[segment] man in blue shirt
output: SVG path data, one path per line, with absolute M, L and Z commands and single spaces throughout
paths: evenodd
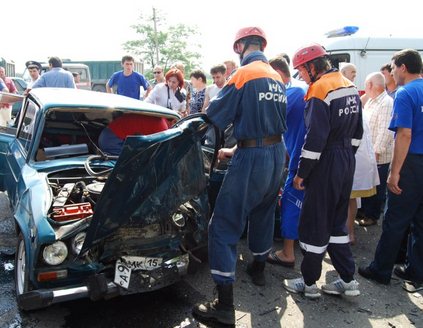
M 70 72 L 63 69 L 62 66 L 62 60 L 58 57 L 50 57 L 48 62 L 49 64 L 50 70 L 42 75 L 32 86 L 32 88 L 48 87 L 63 88 L 76 88 L 73 76 Z
M 304 196 L 304 190 L 296 190 L 293 186 L 293 179 L 296 174 L 306 131 L 304 120 L 304 110 L 306 104 L 304 98 L 308 88 L 307 84 L 296 79 L 292 79 L 287 61 L 285 57 L 279 56 L 269 61 L 270 65 L 279 73 L 286 87 L 287 103 L 287 123 L 288 129 L 284 134 L 284 139 L 289 156 L 288 175 L 283 190 L 281 201 L 281 235 L 284 239 L 283 244 L 283 249 L 277 251 L 273 250 L 269 253 L 268 262 L 288 267 L 294 267 L 295 261 L 294 243 L 298 238 L 298 223 Z
M 106 89 L 108 93 L 113 93 L 113 86 L 117 86 L 117 94 L 122 95 L 136 99 L 143 99 L 139 88 L 142 87 L 146 92 L 145 97 L 147 97 L 152 88 L 149 83 L 142 74 L 134 71 L 134 65 L 135 61 L 132 56 L 123 56 L 121 62 L 123 70 L 114 73 L 106 84 Z
M 406 266 L 395 267 L 394 273 L 406 281 L 403 287 L 408 291 L 412 292 L 423 289 L 423 151 L 423 80 L 420 75 L 422 68 L 422 59 L 417 51 L 410 49 L 404 49 L 394 54 L 391 64 L 393 77 L 398 85 L 402 86 L 397 90 L 394 102 L 393 115 L 389 129 L 396 133 L 391 170 L 387 180 L 388 194 L 388 205 L 383 224 L 382 234 L 377 247 L 373 261 L 368 267 L 360 267 L 358 272 L 365 278 L 374 280 L 383 284 L 389 284 L 397 255 L 405 232 L 411 224 L 412 229 L 409 240 Z

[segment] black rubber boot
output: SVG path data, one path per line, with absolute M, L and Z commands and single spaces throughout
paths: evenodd
M 258 286 L 264 286 L 265 284 L 265 274 L 264 276 L 265 261 L 256 261 L 254 260 L 253 262 L 248 264 L 247 269 L 247 273 L 251 276 L 252 280 L 253 283 Z
M 235 312 L 233 302 L 233 284 L 228 284 L 226 285 L 217 285 L 218 298 L 212 302 L 208 302 L 203 304 L 198 304 L 193 308 L 192 312 L 195 318 L 202 322 L 213 321 L 227 325 L 235 325 Z

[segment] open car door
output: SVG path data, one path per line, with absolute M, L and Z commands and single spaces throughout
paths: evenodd
M 24 97 L 23 95 L 15 94 L 4 92 L 0 92 L 0 103 L 4 103 L 13 104 L 17 102 L 21 101 L 25 98 Z

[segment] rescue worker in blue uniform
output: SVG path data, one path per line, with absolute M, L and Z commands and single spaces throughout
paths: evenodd
M 248 220 L 248 243 L 254 258 L 253 262 L 249 264 L 247 272 L 252 276 L 254 284 L 264 285 L 264 268 L 267 255 L 271 248 L 273 239 L 274 217 L 278 191 L 281 183 L 285 157 L 285 146 L 281 137 L 286 129 L 286 100 L 285 87 L 279 75 L 269 64 L 263 53 L 267 43 L 265 33 L 259 27 L 248 27 L 238 30 L 233 47 L 235 52 L 240 55 L 241 66 L 209 105 L 207 114 L 211 121 L 222 130 L 232 123 L 234 136 L 238 144 L 232 149 L 223 148 L 219 152 L 219 158 L 233 157 L 216 200 L 216 205 L 209 226 L 209 261 L 212 277 L 217 286 L 218 298 L 211 302 L 196 305 L 193 310 L 193 315 L 201 321 L 215 321 L 225 324 L 235 324 L 235 312 L 233 302 L 233 285 L 235 278 L 237 255 L 236 246 Z
M 302 278 L 284 280 L 283 285 L 289 292 L 304 293 L 306 297 L 313 298 L 320 297 L 320 292 L 315 282 L 320 278 L 323 258 L 327 250 L 335 268 L 340 276 L 336 281 L 322 286 L 323 291 L 330 294 L 343 294 L 353 296 L 359 295 L 358 283 L 353 277 L 355 268 L 346 225 L 349 197 L 351 192 L 355 167 L 355 154 L 363 134 L 361 101 L 356 87 L 339 72 L 332 68 L 325 49 L 316 43 L 297 50 L 292 63 L 309 87 L 306 97 L 305 119 L 306 135 L 299 162 L 298 170 L 293 182 L 294 188 L 306 191 L 300 216 L 299 231 L 299 243 L 304 256 L 301 266 Z
M 403 288 L 411 293 L 423 289 L 423 151 L 423 80 L 421 76 L 422 68 L 422 60 L 418 51 L 411 49 L 404 49 L 394 54 L 392 61 L 392 74 L 397 85 L 401 86 L 396 93 L 393 110 L 393 114 L 389 129 L 395 132 L 394 152 L 390 171 L 387 182 L 388 189 L 387 208 L 382 228 L 382 233 L 375 252 L 374 259 L 368 267 L 360 267 L 358 273 L 364 277 L 386 285 L 390 283 L 393 268 L 395 274 L 404 280 Z M 411 231 L 408 241 L 406 266 L 394 266 L 404 235 L 411 225 Z
M 280 229 L 283 240 L 283 248 L 280 250 L 272 250 L 267 258 L 267 262 L 292 268 L 295 264 L 295 252 L 294 250 L 295 242 L 298 238 L 298 225 L 300 213 L 304 196 L 304 191 L 293 188 L 293 180 L 296 174 L 306 131 L 304 121 L 304 115 L 305 103 L 304 98 L 308 88 L 308 84 L 291 77 L 289 65 L 284 56 L 279 56 L 269 61 L 270 65 L 279 73 L 286 86 L 287 104 L 287 125 L 288 129 L 284 134 L 284 140 L 289 157 L 288 172 L 282 193 L 280 214 L 281 222 Z

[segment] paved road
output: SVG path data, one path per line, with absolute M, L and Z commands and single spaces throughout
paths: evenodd
M 409 294 L 402 290 L 400 280 L 394 278 L 390 286 L 384 286 L 371 283 L 357 276 L 361 286 L 362 295 L 355 298 L 324 296 L 317 300 L 309 300 L 300 295 L 288 294 L 281 286 L 281 280 L 298 276 L 299 268 L 298 259 L 295 270 L 270 265 L 266 267 L 267 284 L 265 288 L 259 288 L 251 284 L 245 270 L 247 262 L 250 258 L 246 245 L 246 241 L 242 240 L 239 246 L 239 258 L 235 290 L 237 327 L 258 327 L 263 328 L 278 327 L 309 328 L 332 327 L 380 327 L 423 327 L 423 298 L 421 293 Z M 81 300 L 58 304 L 46 309 L 26 313 L 18 310 L 14 298 L 13 257 L 9 254 L 14 250 L 13 224 L 4 195 L 0 194 L 0 328 L 36 327 L 41 328 L 79 328 L 162 327 L 207 327 L 196 322 L 191 315 L 192 304 L 211 298 L 213 294 L 213 285 L 206 265 L 200 267 L 196 274 L 187 276 L 183 281 L 171 287 L 155 292 L 96 302 Z M 371 257 L 380 232 L 380 226 L 365 228 L 357 227 L 357 245 L 352 247 L 357 263 L 367 263 Z M 322 276 L 318 285 L 337 277 L 328 259 L 324 259 Z M 302 258 L 297 248 L 297 259 Z M 280 247 L 280 241 L 275 246 Z

